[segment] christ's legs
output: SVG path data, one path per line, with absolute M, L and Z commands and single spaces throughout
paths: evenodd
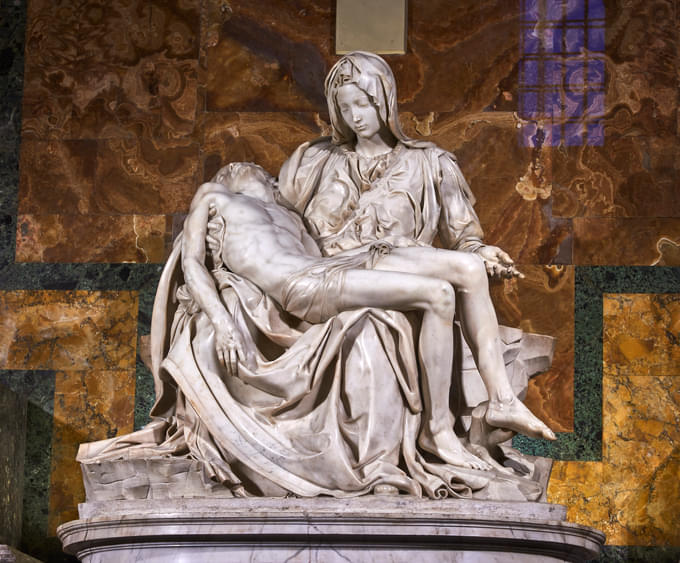
M 489 469 L 488 465 L 467 451 L 454 433 L 449 406 L 449 397 L 453 356 L 452 337 L 452 326 L 455 313 L 455 295 L 450 283 L 434 278 L 400 272 L 365 270 L 347 270 L 345 276 L 342 295 L 338 296 L 340 308 L 344 310 L 362 307 L 372 307 L 402 310 L 423 310 L 423 319 L 420 334 L 419 351 L 423 372 L 422 385 L 424 408 L 424 424 L 417 442 L 421 447 L 453 465 L 478 469 Z
M 489 395 L 489 404 L 486 417 L 489 424 L 536 437 L 555 439 L 553 432 L 527 409 L 515 396 L 508 379 L 502 355 L 496 315 L 489 294 L 487 273 L 482 261 L 478 256 L 468 253 L 424 247 L 394 248 L 391 253 L 381 258 L 374 269 L 416 273 L 437 278 L 451 283 L 456 290 L 458 308 L 464 337 L 470 348 Z

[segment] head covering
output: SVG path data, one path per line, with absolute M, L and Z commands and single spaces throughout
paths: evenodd
M 405 145 L 416 148 L 425 148 L 435 146 L 431 143 L 412 139 L 406 136 L 401 128 L 398 115 L 396 85 L 394 76 L 390 68 L 382 58 L 369 52 L 355 51 L 344 56 L 332 67 L 325 80 L 325 94 L 328 106 L 332 129 L 332 139 L 335 144 L 351 143 L 356 137 L 341 115 L 337 100 L 338 89 L 342 86 L 348 84 L 353 84 L 365 92 L 376 106 L 381 119 L 389 128 L 394 136 Z

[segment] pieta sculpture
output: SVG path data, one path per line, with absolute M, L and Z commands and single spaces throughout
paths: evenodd
M 434 498 L 450 496 L 510 500 L 537 500 L 543 496 L 547 464 L 514 451 L 506 442 L 516 433 L 552 440 L 555 434 L 522 404 L 512 379 L 528 355 L 543 355 L 549 365 L 552 342 L 499 326 L 489 295 L 488 277 L 522 276 L 504 250 L 483 243 L 483 233 L 473 207 L 474 199 L 453 155 L 431 143 L 406 137 L 399 124 L 395 80 L 383 58 L 358 51 L 340 58 L 324 82 L 333 136 L 302 144 L 283 165 L 277 181 L 254 163 L 230 163 L 199 188 L 160 280 L 151 321 L 151 361 L 157 399 L 148 425 L 132 434 L 82 445 L 78 457 L 83 467 L 88 500 L 205 496 L 356 496 L 366 494 L 402 494 Z M 437 234 L 445 249 L 431 246 Z

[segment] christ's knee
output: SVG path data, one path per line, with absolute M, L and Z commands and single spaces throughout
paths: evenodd
M 483 261 L 477 255 L 469 255 L 462 263 L 458 265 L 460 275 L 458 283 L 456 284 L 458 289 L 464 292 L 469 293 L 475 292 L 488 286 L 488 281 L 486 269 Z
M 440 317 L 448 321 L 452 321 L 455 314 L 455 293 L 450 283 L 444 281 L 436 280 L 428 290 L 432 311 Z

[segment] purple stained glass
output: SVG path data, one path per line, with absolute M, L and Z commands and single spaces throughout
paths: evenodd
M 544 86 L 559 85 L 562 83 L 562 75 L 563 61 L 559 58 L 544 59 L 544 69 L 543 84 Z
M 579 58 L 573 58 L 566 61 L 565 68 L 565 86 L 569 89 L 582 89 L 584 84 L 585 64 L 583 60 Z
M 605 63 L 603 59 L 592 59 L 588 61 L 587 80 L 588 85 L 604 84 L 605 68 Z
M 519 89 L 519 111 L 522 118 L 528 121 L 520 129 L 520 141 L 527 146 L 571 146 L 587 144 L 601 145 L 604 141 L 604 131 L 601 120 L 605 113 L 605 62 L 604 5 L 602 0 L 521 0 L 523 28 L 522 26 Z
M 520 116 L 527 119 L 539 117 L 539 113 L 538 92 L 534 91 L 535 92 L 525 92 L 520 99 Z
M 544 116 L 549 117 L 559 117 L 562 112 L 562 104 L 561 95 L 559 90 L 553 90 L 544 92 L 544 108 L 545 106 Z
M 588 28 L 588 41 L 587 46 L 588 50 L 596 52 L 603 52 L 605 49 L 605 31 L 604 27 L 600 28 L 599 27 L 595 28 Z
M 524 54 L 535 54 L 539 53 L 540 49 L 540 38 L 538 35 L 538 30 L 533 27 L 524 27 L 522 31 L 522 46 Z
M 527 86 L 531 86 L 539 84 L 539 60 L 533 59 L 525 60 L 522 64 L 521 81 L 522 85 Z
M 604 91 L 592 91 L 587 93 L 587 106 L 585 110 L 589 117 L 602 117 L 605 112 L 605 96 Z
M 596 121 L 587 123 L 587 135 L 586 144 L 593 146 L 604 146 L 604 126 L 602 121 Z
M 545 0 L 545 20 L 550 21 L 555 21 L 563 19 L 563 0 Z
M 540 4 L 539 0 L 523 0 L 521 7 L 522 15 L 524 20 L 535 21 L 539 20 L 540 14 Z
M 561 28 L 557 27 L 547 27 L 544 32 L 544 49 L 546 53 L 562 53 L 562 43 L 563 33 Z
M 583 20 L 585 17 L 585 11 L 584 0 L 566 0 L 566 20 Z
M 582 92 L 567 92 L 565 99 L 565 103 L 563 113 L 563 118 L 572 119 L 578 119 L 584 114 L 584 99 L 585 97 Z
M 561 127 L 559 123 L 548 123 L 543 128 L 545 139 L 543 144 L 546 146 L 560 146 L 562 139 L 562 132 Z
M 580 53 L 584 47 L 585 43 L 585 34 L 583 28 L 567 28 L 565 34 L 565 51 L 571 53 Z
M 603 0 L 589 0 L 588 5 L 588 20 L 605 19 L 605 9 Z
M 567 146 L 579 146 L 583 144 L 583 124 L 580 122 L 567 122 L 564 127 L 564 144 Z

